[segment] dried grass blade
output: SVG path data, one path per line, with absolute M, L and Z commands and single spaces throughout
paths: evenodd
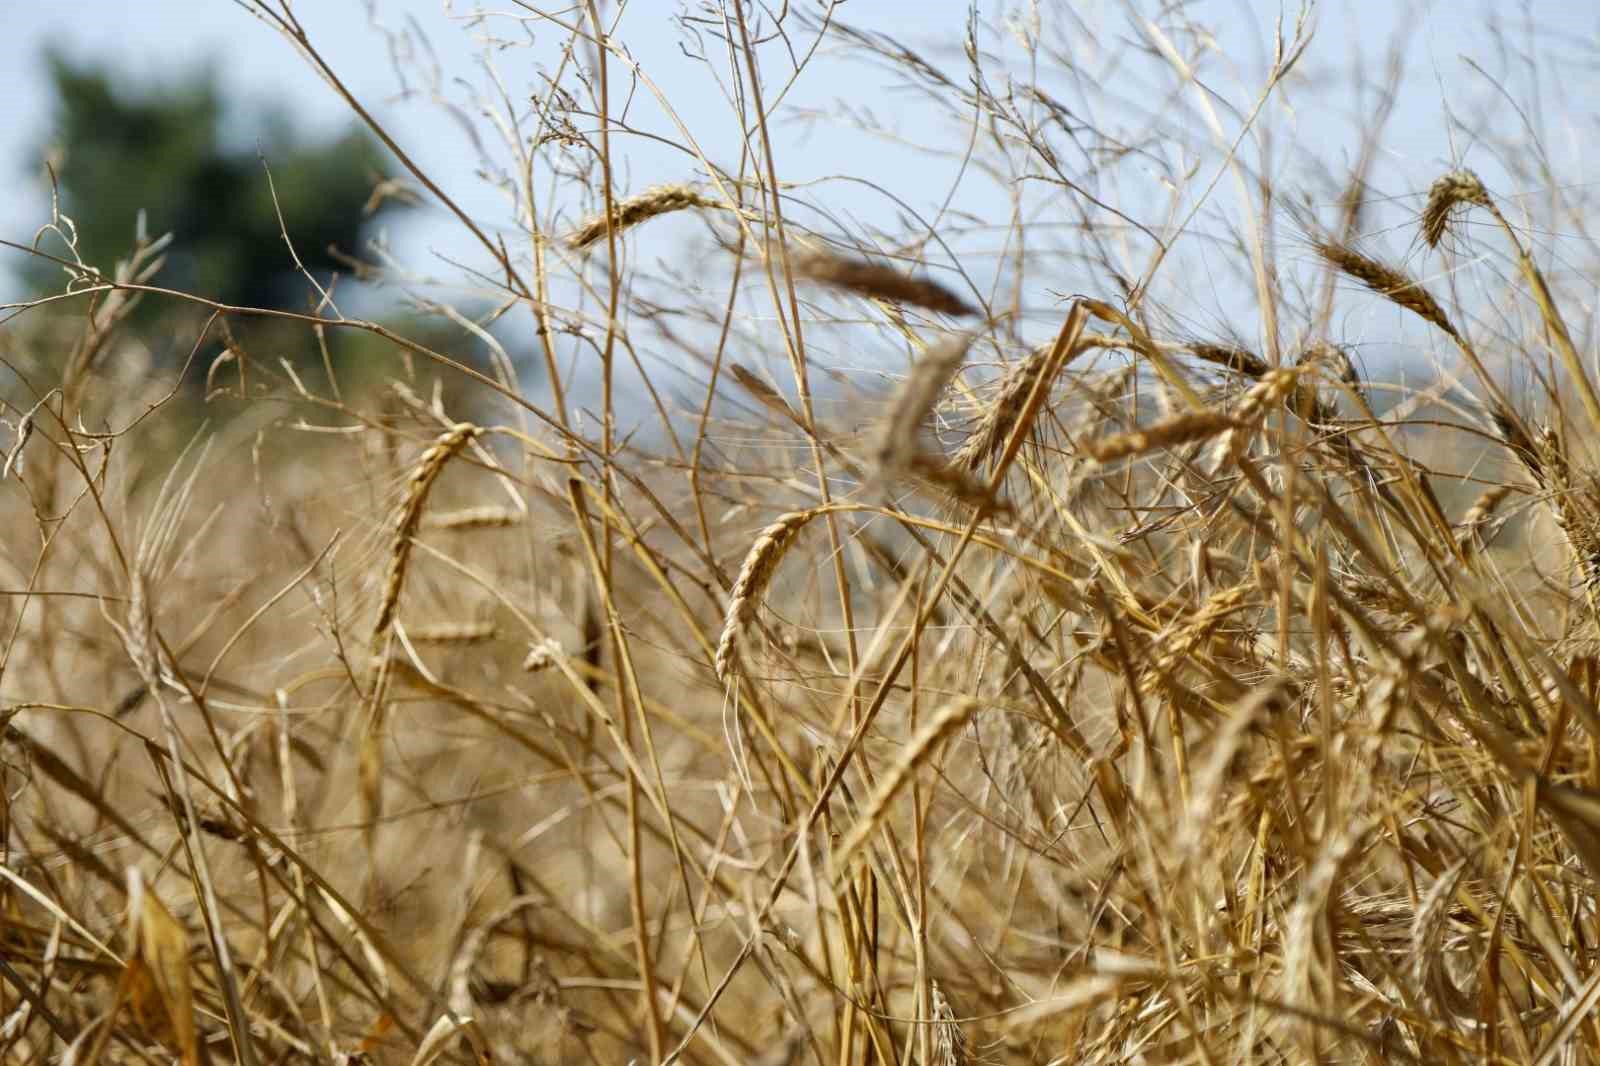
M 127 964 L 129 1001 L 144 1030 L 156 1039 L 176 1047 L 185 1066 L 199 1066 L 204 1059 L 195 1018 L 187 931 L 144 883 L 140 870 L 132 868 L 128 873 L 129 929 L 132 948 Z

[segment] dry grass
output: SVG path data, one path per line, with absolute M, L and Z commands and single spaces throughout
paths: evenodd
M 1299 170 L 1229 125 L 1273 117 L 1204 67 L 1216 39 L 1162 6 L 1094 44 L 1139 39 L 1112 68 L 1020 18 L 986 29 L 952 65 L 843 22 L 807 23 L 796 5 L 714 5 L 741 163 L 704 158 L 693 115 L 644 130 L 644 71 L 595 3 L 541 22 L 572 47 L 496 119 L 518 211 L 502 238 L 413 171 L 491 265 L 469 272 L 495 313 L 445 316 L 489 354 L 480 365 L 336 314 L 272 316 L 306 342 L 354 331 L 388 343 L 393 361 L 363 387 L 233 346 L 207 397 L 230 413 L 207 422 L 126 318 L 135 298 L 212 314 L 163 324 L 203 359 L 217 354 L 222 323 L 260 315 L 160 291 L 158 245 L 24 309 L 2 329 L 18 384 L 5 400 L 0 686 L 0 1059 L 11 1062 L 910 1064 L 1043 1063 L 1586 1063 L 1600 1061 L 1600 468 L 1590 446 L 1600 407 L 1575 333 L 1599 262 L 1582 177 L 1558 177 L 1542 152 L 1507 152 L 1520 186 L 1550 191 L 1548 212 L 1513 226 L 1485 181 L 1459 170 L 1388 205 L 1348 201 L 1388 175 Z M 884 199 L 884 232 L 848 232 L 827 190 L 781 177 L 782 79 L 835 47 L 889 67 L 967 126 L 953 156 L 1001 189 L 993 219 L 964 199 L 922 219 Z M 670 139 L 704 182 L 624 196 L 624 133 Z M 1295 222 L 1316 256 L 1277 236 L 1281 196 L 1244 175 L 1294 173 L 1341 192 Z M 690 247 L 652 247 L 651 216 L 700 207 L 713 234 Z M 907 309 L 975 315 L 938 271 L 970 281 L 990 317 L 958 334 Z M 1259 91 L 1272 105 L 1306 44 L 1289 25 Z M 1082 117 L 1117 113 L 1131 84 L 1162 103 L 1114 133 Z M 1175 199 L 1135 218 L 1123 206 L 1155 169 Z M 323 53 L 279 4 L 255 4 L 316 65 Z M 1386 375 L 1379 342 L 1437 372 Z M 1224 207 L 1205 183 L 1236 168 L 1243 197 Z M 822 246 L 897 250 L 862 259 L 801 254 Z M 1194 338 L 1225 295 L 1240 318 Z M 1197 163 L 1193 132 L 1216 121 L 1219 143 Z M 598 218 L 569 233 L 574 204 L 602 204 Z M 865 298 L 811 304 L 819 285 Z M 605 239 L 627 255 L 570 256 Z

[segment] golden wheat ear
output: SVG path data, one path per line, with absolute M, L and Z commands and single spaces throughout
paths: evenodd
M 784 556 L 807 523 L 823 511 L 819 507 L 785 514 L 761 531 L 747 553 L 729 597 L 723 628 L 717 645 L 714 664 L 717 677 L 724 682 L 729 680 L 739 665 L 739 642 L 745 630 L 753 621 L 763 595 Z
M 964 363 L 973 338 L 965 332 L 929 348 L 919 357 L 895 393 L 888 410 L 878 429 L 872 448 L 872 456 L 880 474 L 889 477 L 904 469 L 919 451 L 918 437 L 923 425 Z
M 1317 254 L 1337 269 L 1379 295 L 1408 310 L 1436 326 L 1452 338 L 1460 335 L 1440 304 L 1420 282 L 1410 277 L 1398 268 L 1367 255 L 1347 244 L 1330 239 L 1314 239 L 1312 245 Z
M 718 201 L 707 198 L 691 187 L 683 185 L 659 186 L 616 203 L 611 214 L 611 230 L 620 232 L 659 216 L 692 208 L 719 208 L 724 206 Z M 608 231 L 606 214 L 602 212 L 586 219 L 564 239 L 568 246 L 576 250 L 584 249 L 605 239 Z

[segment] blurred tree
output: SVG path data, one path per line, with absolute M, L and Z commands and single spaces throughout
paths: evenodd
M 306 270 L 325 288 L 335 272 L 352 273 L 329 250 L 360 257 L 364 232 L 381 215 L 406 202 L 386 178 L 383 150 L 360 128 L 331 139 L 312 140 L 297 130 L 283 109 L 242 109 L 224 98 L 214 70 L 202 67 L 160 83 L 135 83 L 106 67 L 77 63 L 54 52 L 46 57 L 56 97 L 43 156 L 53 161 L 61 212 L 73 221 L 81 261 L 107 273 L 133 250 L 141 210 L 149 238 L 173 234 L 156 285 L 237 306 L 305 312 L 314 309 L 318 294 L 296 267 L 285 233 Z M 239 395 L 210 402 L 207 418 L 229 409 L 232 400 L 286 384 L 280 363 L 286 359 L 313 389 L 332 391 L 331 372 L 347 398 L 385 380 L 404 355 L 388 342 L 359 331 L 333 330 L 318 338 L 302 323 L 238 315 L 213 329 L 188 384 L 202 383 L 226 336 L 233 360 L 216 383 Z M 186 301 L 143 297 L 127 322 L 156 365 L 170 366 L 188 356 L 207 311 Z M 481 345 L 439 316 L 402 315 L 392 309 L 383 316 L 406 336 L 468 363 L 482 363 Z M 25 268 L 28 282 L 42 291 L 61 291 L 67 280 L 59 265 L 35 257 Z M 454 409 L 470 410 L 469 400 L 455 392 L 462 380 L 453 375 L 445 385 Z M 60 241 L 46 238 L 40 250 L 70 259 Z M 352 294 L 341 285 L 333 295 L 344 311 Z M 61 313 L 75 314 L 79 305 L 62 304 Z
M 304 311 L 316 295 L 297 270 L 281 234 L 285 228 L 306 268 L 324 285 L 337 266 L 328 253 L 330 246 L 353 255 L 375 213 L 373 189 L 382 179 L 381 152 L 364 131 L 353 131 L 333 140 L 313 143 L 299 135 L 282 111 L 270 111 L 256 124 L 233 112 L 221 95 L 214 70 L 201 68 L 170 85 L 132 85 L 101 67 L 77 64 L 56 52 L 47 57 L 56 95 L 47 156 L 55 160 L 62 212 L 75 222 L 83 261 L 107 272 L 133 245 L 137 212 L 144 210 L 151 237 L 171 232 L 175 238 L 159 284 L 232 304 Z M 35 283 L 56 288 L 62 276 L 58 267 L 36 259 L 30 268 Z M 60 255 L 62 248 L 46 243 L 43 249 Z M 395 201 L 388 199 L 375 204 L 379 212 Z M 272 200 L 274 184 L 283 224 Z

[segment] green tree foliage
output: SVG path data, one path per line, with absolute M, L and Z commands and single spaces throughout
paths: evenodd
M 359 130 L 320 143 L 305 139 L 280 111 L 253 122 L 226 104 L 212 70 L 199 69 L 170 84 L 133 85 L 98 66 L 77 64 L 58 53 L 47 57 L 56 95 L 47 153 L 56 160 L 61 210 L 75 222 L 83 262 L 105 271 L 131 247 L 138 212 L 143 209 L 151 236 L 172 232 L 174 240 L 160 284 L 231 304 L 304 311 L 315 294 L 296 269 L 281 232 L 286 229 L 305 267 L 324 284 L 338 266 L 328 248 L 354 254 L 374 213 L 368 205 L 381 174 L 380 153 L 371 138 Z M 34 281 L 52 288 L 60 274 L 56 267 L 35 261 Z

